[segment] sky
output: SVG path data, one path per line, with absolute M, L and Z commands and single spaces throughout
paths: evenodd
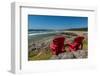
M 83 17 L 69 16 L 54 16 L 40 15 L 28 15 L 28 29 L 64 29 L 79 28 L 84 28 L 88 27 L 88 17 Z

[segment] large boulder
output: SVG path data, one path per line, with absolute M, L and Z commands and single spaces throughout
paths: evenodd
M 73 59 L 74 57 L 73 53 L 69 52 L 64 52 L 66 53 L 60 53 L 62 54 L 52 56 L 51 59 Z
M 87 50 L 77 50 L 79 51 L 74 51 L 72 52 L 74 56 L 78 59 L 83 58 L 87 58 L 88 54 Z
M 61 53 L 57 55 L 54 55 L 50 58 L 53 59 L 76 59 L 87 58 L 88 55 L 87 50 L 76 50 L 78 51 L 68 52 Z

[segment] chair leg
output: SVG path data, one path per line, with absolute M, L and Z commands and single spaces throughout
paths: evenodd
M 80 46 L 82 47 L 80 48 L 82 51 L 83 47 L 83 44 L 82 42 Z

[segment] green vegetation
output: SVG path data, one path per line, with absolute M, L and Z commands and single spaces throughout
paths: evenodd
M 88 50 L 88 40 L 84 40 L 83 43 L 83 50 Z
M 29 60 L 47 60 L 51 58 L 52 55 L 49 49 L 47 52 L 42 52 L 35 54 L 34 55 L 31 51 L 29 54 Z M 33 54 L 33 55 L 32 56 L 32 54 Z
M 73 28 L 71 29 L 67 29 L 70 31 L 88 31 L 88 28 Z

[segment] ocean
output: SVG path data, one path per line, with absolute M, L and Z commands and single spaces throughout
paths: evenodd
M 28 31 L 28 36 L 38 35 L 49 34 L 55 34 L 53 33 L 57 34 L 55 33 L 60 33 L 60 31 Z
M 28 31 L 28 42 L 29 44 L 34 41 L 39 40 L 45 37 L 53 36 L 57 34 L 57 33 L 61 33 L 61 31 Z

